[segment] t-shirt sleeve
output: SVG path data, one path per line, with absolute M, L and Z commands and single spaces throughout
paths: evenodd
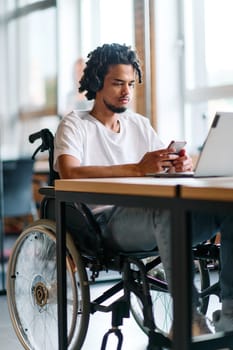
M 81 123 L 79 123 L 78 118 L 73 118 L 73 115 L 69 115 L 63 119 L 60 123 L 56 132 L 54 140 L 54 170 L 57 171 L 57 161 L 58 157 L 65 154 L 70 155 L 76 158 L 81 162 L 83 158 L 83 141 L 84 137 L 82 128 L 81 127 Z

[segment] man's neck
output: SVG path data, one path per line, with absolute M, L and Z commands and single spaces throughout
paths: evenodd
M 92 116 L 100 122 L 107 128 L 114 132 L 119 133 L 120 131 L 119 114 L 111 112 L 112 111 L 106 110 L 97 110 L 94 106 L 90 113 Z

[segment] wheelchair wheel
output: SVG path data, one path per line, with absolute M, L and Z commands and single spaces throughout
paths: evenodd
M 10 314 L 14 329 L 23 347 L 28 350 L 54 350 L 58 348 L 57 289 L 56 242 L 55 234 L 56 230 L 55 223 L 52 221 L 43 219 L 35 222 L 23 231 L 15 243 L 9 262 L 7 276 L 7 297 Z M 66 243 L 67 297 L 67 324 L 69 349 L 80 349 L 86 336 L 89 321 L 90 301 L 89 286 L 86 271 L 84 267 L 83 262 L 69 234 L 67 234 Z
M 152 300 L 152 309 L 156 326 L 157 331 L 158 331 L 165 335 L 168 335 L 172 327 L 173 319 L 173 305 L 172 298 L 168 290 L 165 273 L 163 267 L 162 263 L 161 263 L 152 269 L 148 271 L 148 278 L 151 298 Z M 147 334 L 149 333 L 149 329 L 144 326 L 143 306 L 141 301 L 135 294 L 131 293 L 131 311 L 135 320 L 143 331 Z M 205 267 L 204 262 L 200 260 L 201 261 L 197 261 L 196 266 L 197 270 L 195 278 L 195 285 L 199 291 L 208 288 L 210 283 L 208 270 Z M 209 297 L 199 301 L 201 302 L 200 309 L 201 313 L 206 313 L 208 306 Z M 151 260 L 151 258 L 146 258 L 144 261 L 146 263 L 147 259 Z
M 152 309 L 157 330 L 163 334 L 167 334 L 171 328 L 173 318 L 172 313 L 173 315 L 173 307 L 171 295 L 169 294 L 165 274 L 162 263 L 158 264 L 160 265 L 155 266 L 152 270 L 148 271 L 148 278 L 149 282 L 150 294 L 152 301 Z M 143 306 L 141 301 L 135 294 L 131 293 L 131 311 L 135 320 L 143 331 L 147 334 L 149 333 L 149 329 L 144 326 Z M 147 259 L 142 260 L 146 263 Z M 149 262 L 152 258 L 148 258 Z

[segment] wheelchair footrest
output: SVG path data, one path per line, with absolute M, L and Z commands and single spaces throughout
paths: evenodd
M 116 327 L 109 329 L 107 333 L 104 335 L 101 347 L 101 350 L 105 350 L 107 345 L 108 338 L 110 334 L 114 333 L 115 335 L 118 339 L 117 349 L 115 350 L 121 350 L 123 341 L 123 336 L 121 330 L 118 328 L 114 328 Z

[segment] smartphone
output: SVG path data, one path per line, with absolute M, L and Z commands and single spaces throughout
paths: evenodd
M 172 147 L 176 149 L 176 152 L 174 152 L 178 154 L 180 151 L 180 150 L 184 148 L 187 142 L 185 141 L 171 141 L 168 147 L 168 148 Z

